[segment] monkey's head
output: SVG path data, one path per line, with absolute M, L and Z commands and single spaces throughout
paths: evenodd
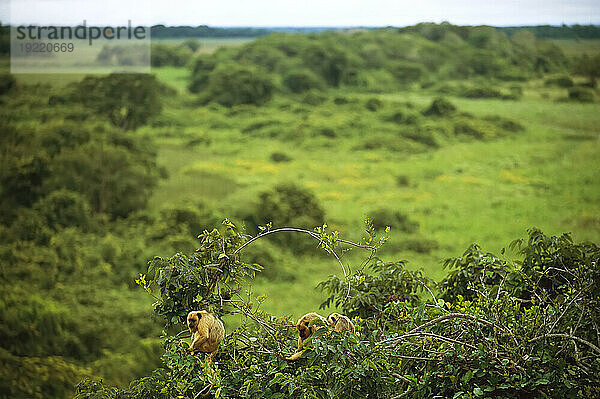
M 335 327 L 337 323 L 341 316 L 341 315 L 337 313 L 333 313 L 329 315 L 327 319 L 331 326 Z
M 187 319 L 187 323 L 190 330 L 190 331 L 194 331 L 197 327 L 198 324 L 200 320 L 204 315 L 208 314 L 208 312 L 204 311 L 193 311 L 188 314 Z

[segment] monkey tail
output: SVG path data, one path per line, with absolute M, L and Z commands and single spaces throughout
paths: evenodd
M 285 360 L 292 361 L 298 360 L 300 358 L 304 351 L 301 351 L 294 353 L 292 356 L 285 358 Z

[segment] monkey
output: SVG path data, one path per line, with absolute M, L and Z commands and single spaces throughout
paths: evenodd
M 288 360 L 298 360 L 304 351 L 301 348 L 305 340 L 307 340 L 314 332 L 318 330 L 321 326 L 314 325 L 310 325 L 312 321 L 319 319 L 325 324 L 327 323 L 326 319 L 318 314 L 313 312 L 304 315 L 299 319 L 295 327 L 297 328 L 299 333 L 298 344 L 298 348 L 296 352 L 291 356 L 285 359 Z
M 347 316 L 336 313 L 331 313 L 328 317 L 329 324 L 334 327 L 335 331 L 340 332 L 347 330 L 354 334 L 355 332 L 355 327 L 351 320 Z
M 220 342 L 224 339 L 225 331 L 223 323 L 213 314 L 203 310 L 201 311 L 191 311 L 187 317 L 187 321 L 189 329 L 192 334 L 192 342 L 190 345 L 189 350 L 194 353 L 200 352 L 207 353 L 207 362 L 209 362 L 218 350 Z

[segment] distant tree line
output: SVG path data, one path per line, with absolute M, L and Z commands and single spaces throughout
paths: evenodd
M 559 26 L 546 25 L 532 26 L 498 27 L 497 29 L 505 33 L 510 36 L 520 31 L 529 31 L 539 38 L 550 39 L 596 39 L 600 38 L 600 26 L 596 25 L 579 25 L 577 24 L 568 26 L 569 25 L 563 25 Z
M 255 37 L 264 36 L 270 33 L 270 30 L 261 28 L 241 27 L 229 28 L 211 27 L 204 25 L 194 27 L 190 26 L 173 26 L 155 25 L 151 27 L 151 36 L 155 38 L 208 37 L 220 38 L 227 37 Z

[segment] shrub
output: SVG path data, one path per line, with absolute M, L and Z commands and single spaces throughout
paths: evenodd
M 316 75 L 312 72 L 306 69 L 298 70 L 292 71 L 285 75 L 283 79 L 283 83 L 294 93 L 301 93 L 313 89 L 319 90 L 323 89 L 324 85 L 323 81 Z
M 209 73 L 205 91 L 202 93 L 204 102 L 213 101 L 225 106 L 230 107 L 235 105 L 246 104 L 261 105 L 267 102 L 271 98 L 274 88 L 274 86 L 269 76 L 265 73 L 256 68 L 233 64 L 221 64 Z
M 154 67 L 161 67 L 168 66 L 183 67 L 191 60 L 192 52 L 188 47 L 160 44 L 153 44 L 151 47 L 151 65 Z
M 253 214 L 252 221 L 255 226 L 264 225 L 271 222 L 276 226 L 295 226 L 307 229 L 311 229 L 324 223 L 325 213 L 314 194 L 306 189 L 291 183 L 277 185 L 270 190 L 262 192 L 259 196 L 259 201 Z M 273 238 L 277 243 L 294 251 L 299 252 L 310 250 L 314 247 L 312 243 L 304 238 L 295 234 L 284 234 Z
M 113 74 L 103 77 L 86 76 L 80 83 L 76 84 L 73 94 L 76 100 L 80 102 L 95 112 L 106 117 L 115 126 L 125 130 L 134 130 L 145 124 L 152 118 L 160 114 L 162 108 L 160 96 L 164 94 L 165 87 L 157 81 L 153 75 L 135 74 Z
M 89 226 L 91 215 L 90 207 L 86 200 L 79 194 L 75 192 L 62 189 L 52 192 L 40 200 L 34 205 L 34 209 L 38 211 L 40 215 L 44 217 L 48 226 L 54 229 L 64 228 L 70 226 L 76 226 L 84 230 Z
M 404 84 L 415 82 L 422 78 L 425 74 L 425 68 L 421 63 L 416 63 L 403 62 L 391 66 L 391 71 L 392 73 L 398 81 Z
M 423 113 L 426 116 L 447 116 L 451 115 L 456 111 L 456 107 L 450 102 L 446 99 L 442 97 L 437 97 L 439 98 L 434 99 L 430 105 Z
M 292 161 L 292 158 L 286 154 L 281 152 L 275 152 L 271 154 L 270 159 L 274 162 L 278 163 L 283 162 L 288 162 Z
M 195 61 L 192 70 L 192 77 L 188 89 L 193 93 L 198 93 L 205 89 L 207 86 L 210 74 L 215 68 L 217 64 L 216 60 L 213 59 L 206 56 L 198 56 Z
M 302 102 L 306 104 L 315 106 L 323 103 L 327 100 L 327 96 L 319 91 L 315 90 L 310 90 L 306 92 L 302 98 Z
M 398 175 L 396 178 L 396 184 L 401 187 L 405 187 L 409 186 L 410 182 L 409 177 L 405 175 Z
M 322 136 L 330 138 L 335 138 L 337 135 L 335 131 L 331 128 L 324 127 L 319 129 L 318 132 L 319 135 Z
M 546 86 L 555 86 L 565 88 L 569 88 L 574 86 L 574 82 L 573 81 L 569 76 L 563 75 L 564 76 L 560 76 L 546 79 L 544 83 L 545 83 Z
M 502 97 L 502 93 L 498 90 L 488 87 L 468 87 L 460 94 L 464 97 L 469 98 L 498 98 Z
M 181 44 L 184 46 L 188 48 L 193 52 L 195 52 L 202 46 L 200 42 L 198 40 L 192 39 L 187 39 Z
M 434 135 L 433 131 L 426 129 L 410 129 L 408 130 L 403 130 L 401 133 L 402 136 L 413 141 L 423 144 L 429 147 L 435 148 L 440 147 Z
M 497 116 L 487 116 L 483 119 L 492 123 L 501 129 L 505 131 L 512 132 L 518 132 L 526 130 L 522 125 L 517 122 L 510 119 Z
M 370 111 L 375 112 L 379 110 L 379 109 L 383 107 L 383 103 L 380 99 L 376 98 L 369 98 L 365 103 L 365 107 Z
M 304 65 L 313 70 L 325 80 L 330 86 L 337 87 L 341 84 L 343 79 L 349 68 L 349 61 L 345 50 L 330 42 L 321 41 L 312 44 L 305 48 L 301 54 Z
M 387 208 L 380 208 L 369 212 L 368 216 L 372 221 L 373 227 L 377 230 L 383 230 L 386 226 L 390 226 L 393 229 L 397 229 L 406 233 L 416 233 L 419 229 L 419 225 L 417 221 L 412 220 L 405 214 L 399 211 L 393 211 Z
M 419 117 L 417 114 L 411 112 L 396 111 L 386 120 L 399 124 L 414 125 L 418 123 Z
M 594 92 L 589 89 L 581 87 L 571 87 L 568 92 L 568 98 L 571 100 L 581 102 L 594 102 Z

